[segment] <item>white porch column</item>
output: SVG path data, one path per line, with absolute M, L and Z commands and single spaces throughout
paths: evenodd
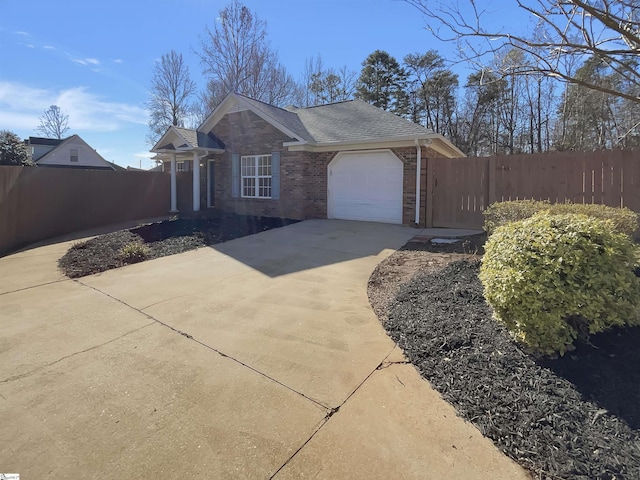
M 196 212 L 200 210 L 200 166 L 199 159 L 197 151 L 193 151 L 193 211 Z
M 170 184 L 171 186 L 171 204 L 170 213 L 178 213 L 177 206 L 177 193 L 176 170 L 176 155 L 175 153 L 171 155 L 171 170 L 170 168 L 171 180 Z

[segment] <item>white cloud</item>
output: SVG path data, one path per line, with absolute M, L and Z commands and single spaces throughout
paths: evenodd
M 99 69 L 95 68 L 96 66 L 100 65 L 100 61 L 96 58 L 75 58 L 67 54 L 72 62 L 77 63 L 81 65 L 93 67 L 91 70 L 97 73 L 101 72 L 100 71 Z
M 53 46 L 49 45 L 44 45 L 43 48 L 47 50 L 55 50 L 57 49 Z
M 78 64 L 87 66 L 88 65 L 94 65 L 92 66 L 100 65 L 100 61 L 94 58 L 76 58 L 69 56 L 69 60 Z
M 140 152 L 133 154 L 134 157 L 140 159 L 149 159 L 155 155 L 155 154 L 148 151 L 143 151 L 141 152 Z
M 18 35 L 25 36 L 29 36 L 31 35 L 27 32 L 23 31 L 15 31 L 14 33 Z
M 63 112 L 69 116 L 69 126 L 73 132 L 83 131 L 110 132 L 121 130 L 133 125 L 146 125 L 148 118 L 147 111 L 136 105 L 118 102 L 108 101 L 91 92 L 85 87 L 75 87 L 57 91 L 35 88 L 19 83 L 0 81 L 0 129 L 35 129 L 39 123 L 39 119 L 43 112 L 51 105 L 58 105 Z
M 113 62 L 116 64 L 122 64 L 123 62 L 123 60 L 118 58 L 117 60 L 116 58 Z

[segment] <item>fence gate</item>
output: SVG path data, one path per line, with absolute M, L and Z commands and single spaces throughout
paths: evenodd
M 640 149 L 626 150 L 579 152 L 553 152 L 541 154 L 522 154 L 509 156 L 453 159 L 437 158 L 427 160 L 426 211 L 426 226 L 454 228 L 481 228 L 484 220 L 482 211 L 493 202 L 524 199 L 547 200 L 553 203 L 563 203 L 567 201 L 586 204 L 601 204 L 617 207 L 627 207 L 640 213 Z
M 432 227 L 480 229 L 485 221 L 482 212 L 489 203 L 488 158 L 437 158 L 429 159 L 427 185 L 427 223 L 431 213 Z M 433 195 L 428 195 L 430 186 Z

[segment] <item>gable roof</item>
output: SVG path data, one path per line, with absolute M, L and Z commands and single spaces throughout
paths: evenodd
M 314 142 L 316 141 L 313 135 L 309 132 L 301 118 L 296 112 L 264 103 L 239 94 L 236 95 L 243 98 L 245 102 L 252 106 L 267 116 L 284 126 L 298 137 L 309 142 Z
M 298 117 L 317 144 L 340 143 L 351 141 L 363 141 L 375 139 L 387 139 L 397 137 L 427 136 L 434 134 L 431 130 L 402 118 L 390 112 L 384 111 L 361 100 L 352 100 L 343 102 L 304 108 L 289 107 Z
M 105 163 L 105 167 L 111 169 L 116 170 L 115 166 L 110 162 L 106 160 L 94 149 L 78 135 L 75 134 L 62 140 L 54 139 L 47 139 L 39 138 L 39 140 L 50 140 L 55 142 L 59 142 L 56 146 L 34 162 L 36 165 L 51 156 L 57 153 L 57 151 L 72 140 L 76 140 L 80 142 L 93 151 L 98 158 Z M 82 168 L 82 165 L 76 166 L 75 165 L 68 168 Z
M 360 100 L 353 100 L 305 108 L 292 107 L 281 108 L 235 93 L 229 93 L 197 130 L 198 139 L 194 139 L 195 133 L 191 130 L 170 127 L 178 132 L 184 138 L 191 138 L 194 140 L 186 141 L 185 147 L 194 146 L 201 141 L 199 136 L 211 131 L 226 114 L 249 110 L 291 138 L 291 142 L 285 142 L 284 146 L 297 150 L 313 150 L 334 148 L 338 145 L 381 144 L 413 144 L 417 142 L 428 144 L 448 157 L 460 157 L 464 155 L 459 149 L 443 136 L 412 122 Z M 172 145 L 164 145 L 159 141 L 151 151 L 158 153 L 174 149 Z M 210 139 L 217 140 L 209 133 Z M 169 129 L 161 140 L 167 136 Z
M 210 133 L 174 126 L 170 126 L 153 148 L 151 151 L 168 150 L 178 151 L 180 149 L 224 150 L 224 145 Z M 177 142 L 168 141 L 173 133 L 177 139 Z
M 303 143 L 313 143 L 314 139 L 306 130 L 296 113 L 235 93 L 229 93 L 203 123 L 198 127 L 198 131 L 210 132 L 222 117 L 228 113 L 245 110 L 250 110 L 264 120 L 278 129 L 293 140 Z

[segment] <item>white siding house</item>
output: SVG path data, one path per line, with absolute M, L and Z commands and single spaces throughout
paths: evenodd
M 40 167 L 56 167 L 79 168 L 104 169 L 115 170 L 114 165 L 107 161 L 95 150 L 77 135 L 73 135 L 63 140 L 32 137 L 29 138 L 28 143 L 33 162 Z

